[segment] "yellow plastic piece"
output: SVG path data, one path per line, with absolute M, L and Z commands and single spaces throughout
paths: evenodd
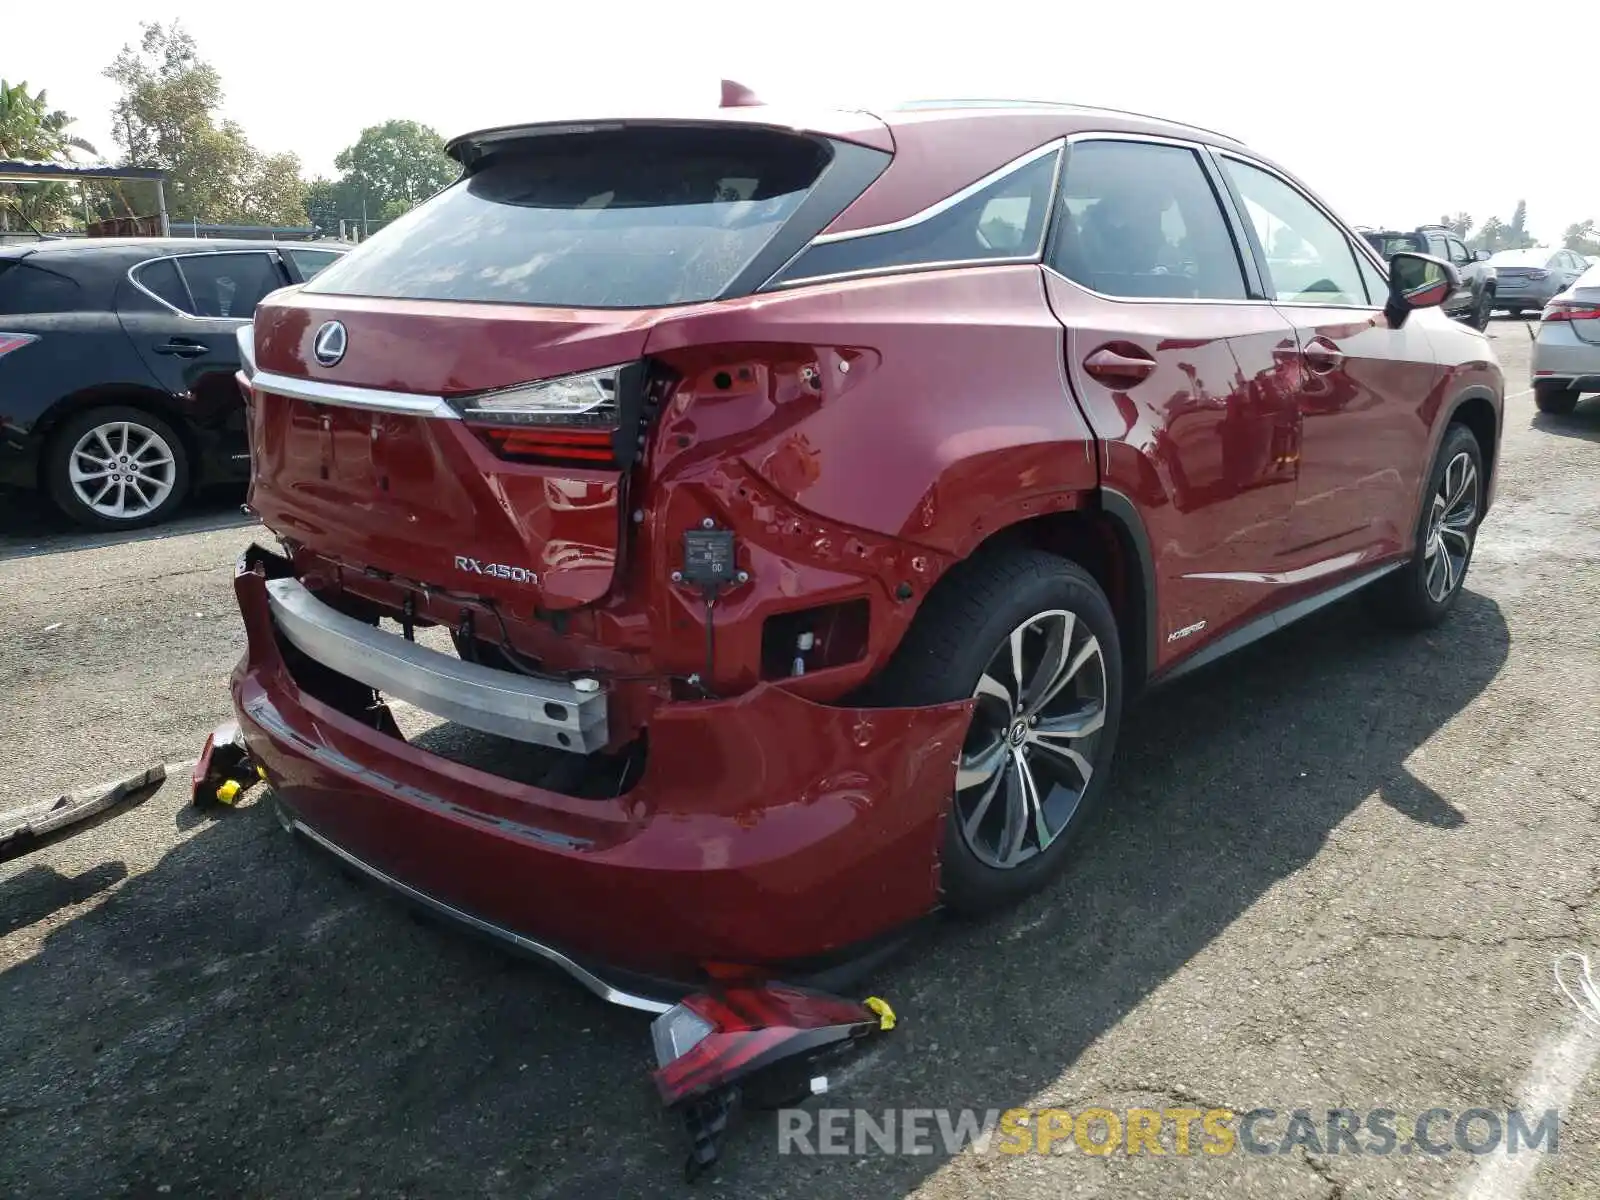
M 266 769 L 264 766 L 258 764 L 255 769 L 258 776 L 262 781 L 267 781 L 268 777 Z
M 869 997 L 864 1002 L 865 1007 L 878 1015 L 880 1020 L 880 1029 L 884 1031 L 892 1030 L 895 1026 L 897 1020 L 895 1012 L 886 1000 L 878 997 Z
M 238 781 L 229 779 L 217 787 L 216 797 L 219 802 L 226 805 L 233 805 L 241 789 L 241 785 Z

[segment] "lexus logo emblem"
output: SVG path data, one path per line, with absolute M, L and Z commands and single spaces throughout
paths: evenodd
M 346 351 L 347 339 L 345 327 L 339 321 L 331 321 L 322 325 L 317 332 L 313 345 L 313 353 L 318 363 L 326 367 L 332 367 L 341 361 Z

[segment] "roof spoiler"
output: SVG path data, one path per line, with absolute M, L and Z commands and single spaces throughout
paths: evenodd
M 755 95 L 751 89 L 735 81 L 724 79 L 721 82 L 721 95 L 719 107 L 724 108 L 764 106 L 764 102 Z

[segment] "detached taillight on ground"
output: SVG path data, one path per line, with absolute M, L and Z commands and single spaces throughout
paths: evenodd
M 0 332 L 0 358 L 38 340 L 37 335 L 5 332 Z
M 638 361 L 453 399 L 452 404 L 468 424 L 501 457 L 517 461 L 627 467 L 635 460 L 645 401 L 646 368 Z
M 656 1018 L 651 1029 L 659 1068 L 652 1075 L 665 1104 L 682 1110 L 693 1144 L 685 1174 L 692 1180 L 716 1161 L 721 1133 L 745 1089 L 757 1090 L 767 1104 L 783 1104 L 826 1089 L 826 1079 L 815 1074 L 821 1063 L 856 1048 L 866 1037 L 893 1028 L 896 1017 L 886 1003 L 876 998 L 860 1003 L 799 987 L 772 983 L 730 986 L 719 991 L 693 994 Z

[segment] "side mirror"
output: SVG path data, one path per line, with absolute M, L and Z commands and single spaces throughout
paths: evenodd
M 1474 261 L 1483 262 L 1488 261 L 1491 256 L 1490 252 L 1484 249 L 1478 249 L 1473 256 Z
M 1389 295 L 1386 311 L 1395 327 L 1402 325 L 1411 311 L 1440 306 L 1460 285 L 1460 276 L 1454 266 L 1439 258 L 1411 252 L 1399 252 L 1390 258 Z

